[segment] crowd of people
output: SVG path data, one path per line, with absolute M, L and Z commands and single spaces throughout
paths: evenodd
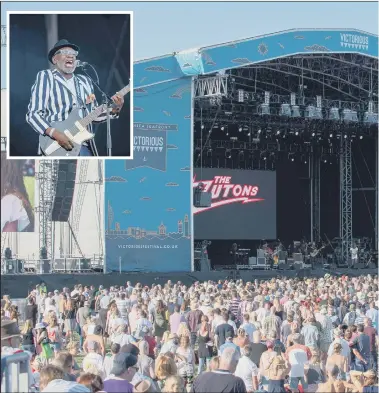
M 288 279 L 281 276 L 270 280 L 245 282 L 238 280 L 211 282 L 197 282 L 189 286 L 169 281 L 164 285 L 144 286 L 140 283 L 127 282 L 124 286 L 100 287 L 76 285 L 72 288 L 48 288 L 43 282 L 30 292 L 25 310 L 20 310 L 13 304 L 9 296 L 3 296 L 1 307 L 1 358 L 23 351 L 30 355 L 29 392 L 195 392 L 257 392 L 280 393 L 324 392 L 339 393 L 348 392 L 369 393 L 378 392 L 377 373 L 378 323 L 378 277 L 368 275 L 356 277 L 326 275 L 322 278 Z M 2 364 L 2 387 L 12 371 Z M 22 311 L 25 320 L 18 321 Z

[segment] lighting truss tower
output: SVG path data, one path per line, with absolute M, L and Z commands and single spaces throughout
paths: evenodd
M 52 224 L 51 215 L 55 192 L 55 188 L 57 179 L 59 160 L 39 160 L 39 168 L 36 176 L 39 186 L 39 205 L 37 211 L 39 214 L 39 243 L 40 251 L 44 246 L 47 251 L 47 256 L 49 260 L 53 256 L 52 243 Z
M 321 210 L 320 205 L 320 164 L 321 160 L 320 153 L 316 148 L 312 153 L 310 159 L 310 180 L 311 208 L 311 241 L 318 242 L 320 241 L 320 214 Z
M 77 236 L 79 229 L 80 219 L 85 196 L 88 184 L 87 179 L 87 174 L 88 170 L 89 160 L 82 160 L 80 164 L 79 180 L 78 191 L 76 200 L 75 204 L 75 208 L 73 217 L 72 232 L 74 236 Z M 77 244 L 75 241 L 74 246 L 75 250 Z
M 351 149 L 351 142 L 350 138 L 345 138 L 341 134 L 340 161 L 340 235 L 342 242 L 341 249 L 342 263 L 346 263 L 348 262 L 352 239 L 352 169 L 351 162 L 352 158 Z
M 217 96 L 222 96 L 226 97 L 228 94 L 228 75 L 218 75 L 214 77 L 198 78 L 194 79 L 194 97 L 197 98 Z

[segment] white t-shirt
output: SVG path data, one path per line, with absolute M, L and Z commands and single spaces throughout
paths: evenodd
M 26 211 L 21 200 L 13 194 L 9 194 L 4 196 L 1 200 L 1 230 L 2 232 L 6 224 L 12 222 L 17 221 L 17 231 L 21 232 L 26 229 L 30 222 Z
M 353 259 L 357 259 L 358 255 L 358 249 L 356 246 L 355 248 L 351 248 L 350 250 L 351 254 L 351 258 Z
M 288 355 L 290 365 L 291 365 L 290 373 L 290 377 L 304 377 L 304 368 L 307 363 L 308 365 L 308 361 L 307 354 L 303 349 L 299 348 L 293 348 L 289 353 L 289 357 Z
M 246 388 L 247 391 L 253 391 L 252 378 L 254 376 L 258 376 L 259 370 L 255 363 L 249 358 L 247 356 L 243 356 L 239 359 L 238 364 L 234 375 L 241 378 L 244 381 Z

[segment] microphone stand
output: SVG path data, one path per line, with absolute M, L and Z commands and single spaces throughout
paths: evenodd
M 81 67 L 86 76 L 90 79 L 95 87 L 99 90 L 102 95 L 103 99 L 103 104 L 105 104 L 107 109 L 106 111 L 107 121 L 106 120 L 107 126 L 107 154 L 108 156 L 112 156 L 112 148 L 111 129 L 110 114 L 109 110 L 113 102 L 112 98 L 100 88 L 99 83 L 99 79 L 97 73 L 95 69 L 92 65 L 89 64 L 94 71 L 96 75 L 97 79 L 96 83 L 91 76 L 90 76 L 86 70 L 86 64 Z

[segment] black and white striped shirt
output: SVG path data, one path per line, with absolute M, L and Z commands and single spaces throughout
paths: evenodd
M 37 133 L 44 134 L 47 129 L 50 128 L 52 123 L 66 120 L 73 109 L 78 105 L 78 98 L 74 97 L 67 84 L 66 80 L 57 69 L 53 70 L 46 70 L 40 71 L 37 75 L 36 80 L 31 89 L 31 97 L 26 117 L 26 121 Z M 85 103 L 89 95 L 94 94 L 93 84 L 89 78 L 83 75 L 74 75 L 73 77 L 77 79 L 79 88 L 79 95 L 83 103 Z M 98 105 L 95 99 L 95 101 L 86 105 L 86 109 L 80 109 L 80 116 L 84 117 L 95 109 Z M 106 120 L 106 110 L 94 120 L 94 123 L 100 123 Z M 119 116 L 111 114 L 111 118 L 116 118 Z

